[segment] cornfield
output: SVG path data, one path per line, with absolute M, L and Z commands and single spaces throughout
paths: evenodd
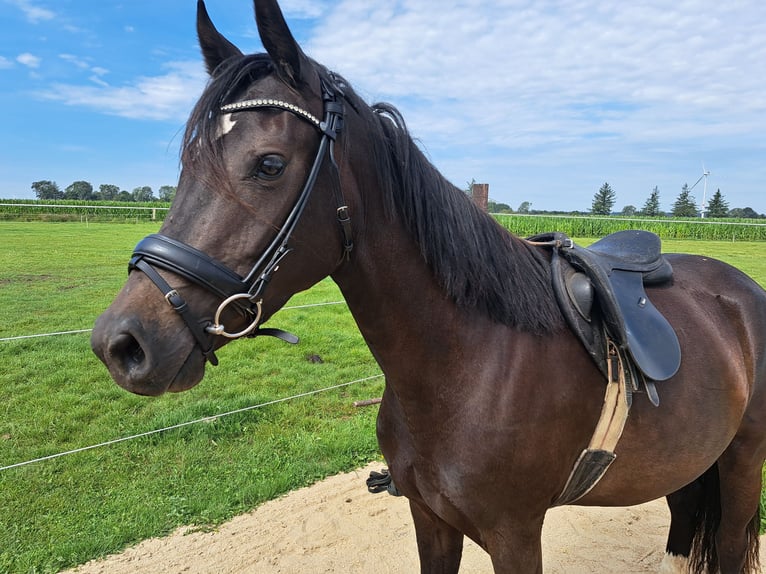
M 516 235 L 524 237 L 554 231 L 560 231 L 572 237 L 585 238 L 599 238 L 613 232 L 628 229 L 640 229 L 655 233 L 663 239 L 689 239 L 735 241 L 766 241 L 766 220 L 708 219 L 676 219 L 603 217 L 527 215 L 515 214 L 495 214 L 497 221 Z

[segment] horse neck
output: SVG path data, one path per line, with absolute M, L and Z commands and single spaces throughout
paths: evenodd
M 469 318 L 444 292 L 423 259 L 419 247 L 397 221 L 382 217 L 375 219 L 367 215 L 364 223 L 363 240 L 357 241 L 353 257 L 338 273 L 333 275 L 366 342 L 390 381 L 395 380 L 397 370 L 402 368 L 408 371 L 425 360 L 446 368 L 452 357 L 460 353 L 464 338 L 455 336 L 459 332 L 480 324 L 492 324 L 489 320 L 470 314 L 470 325 L 465 324 Z
M 402 353 L 422 362 L 424 356 L 449 364 L 453 355 L 467 352 L 467 347 L 492 334 L 507 340 L 521 333 L 543 333 L 554 329 L 561 318 L 553 298 L 546 295 L 550 282 L 548 267 L 540 253 L 502 228 L 441 176 L 410 139 L 404 129 L 381 121 L 385 137 L 368 136 L 360 129 L 348 138 L 359 145 L 349 146 L 341 176 L 351 207 L 356 246 L 350 259 L 333 276 L 341 289 L 360 328 L 376 358 L 383 364 L 389 355 L 400 365 Z M 377 178 L 369 174 L 384 174 Z
M 403 237 L 403 231 L 386 226 L 379 234 L 367 236 L 363 244 L 357 246 L 355 255 L 341 272 L 333 276 L 341 291 L 357 324 L 369 347 L 385 371 L 390 358 L 397 356 L 404 341 L 416 346 L 431 332 L 442 333 L 456 312 L 455 306 L 445 298 L 427 266 L 423 262 L 416 245 Z

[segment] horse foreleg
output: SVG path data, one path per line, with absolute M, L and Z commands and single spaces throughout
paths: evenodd
M 421 574 L 458 574 L 463 548 L 463 534 L 449 525 L 441 519 L 422 503 L 410 500 L 410 507 L 415 526 Z
M 486 539 L 487 550 L 491 557 L 495 574 L 541 574 L 543 570 L 541 538 L 542 534 L 543 516 L 538 519 L 531 519 L 523 521 L 516 521 L 498 528 Z

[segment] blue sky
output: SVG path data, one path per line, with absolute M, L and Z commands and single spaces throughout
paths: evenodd
M 490 197 L 515 208 L 525 200 L 543 210 L 588 210 L 598 188 L 607 181 L 617 193 L 616 210 L 630 204 L 640 208 L 657 185 L 663 209 L 669 210 L 684 183 L 691 185 L 708 169 L 708 197 L 719 187 L 731 207 L 749 207 L 766 214 L 766 5 L 761 0 L 608 2 L 584 0 L 565 1 L 391 0 L 285 0 L 282 4 L 294 33 L 308 54 L 344 75 L 369 102 L 385 100 L 398 106 L 423 149 L 446 176 L 461 188 L 473 179 L 490 184 Z M 33 197 L 32 181 L 54 179 L 62 189 L 76 180 L 114 184 L 128 190 L 141 186 L 175 185 L 178 175 L 178 149 L 184 122 L 206 80 L 195 39 L 195 0 L 130 1 L 40 0 L 0 0 L 0 104 L 4 110 L 0 143 L 0 197 Z M 248 0 L 208 0 L 208 10 L 219 29 L 245 52 L 261 51 Z M 702 182 L 692 193 L 701 202 Z

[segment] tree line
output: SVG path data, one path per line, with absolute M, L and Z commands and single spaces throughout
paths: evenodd
M 701 216 L 716 218 L 766 218 L 765 214 L 759 214 L 750 207 L 740 208 L 730 208 L 719 187 L 706 205 L 701 207 L 697 204 L 688 184 L 684 184 L 669 213 L 673 217 L 697 217 Z M 595 215 L 611 215 L 616 201 L 616 193 L 606 181 L 594 195 L 591 207 L 591 213 Z M 660 191 L 656 185 L 640 210 L 631 205 L 625 206 L 620 214 L 628 216 L 637 215 L 652 217 L 666 215 L 660 208 Z M 705 213 L 700 213 L 703 208 Z
M 619 212 L 613 211 L 616 201 L 616 193 L 607 181 L 599 189 L 594 196 L 590 211 L 574 211 L 569 214 L 584 215 L 612 215 L 658 217 L 668 216 L 677 217 L 697 217 L 701 215 L 700 208 L 692 194 L 688 184 L 684 184 L 680 193 L 673 204 L 670 212 L 663 212 L 660 207 L 660 194 L 659 187 L 655 186 L 641 209 L 631 205 L 627 205 Z M 750 207 L 740 208 L 730 208 L 719 187 L 707 203 L 704 216 L 714 218 L 729 218 L 762 219 L 766 218 L 766 214 L 760 214 Z M 498 202 L 489 197 L 487 208 L 490 213 L 513 213 L 526 214 L 565 213 L 560 211 L 532 210 L 532 202 L 524 201 L 514 210 L 509 204 Z M 472 180 L 464 191 L 470 197 L 475 180 Z
M 31 187 L 34 191 L 37 199 L 46 200 L 87 200 L 138 202 L 145 202 L 158 201 L 169 202 L 173 200 L 176 192 L 176 186 L 164 185 L 159 188 L 156 197 L 150 186 L 136 187 L 130 192 L 112 184 L 101 184 L 96 191 L 90 182 L 80 180 L 74 182 L 62 190 L 54 181 L 46 180 L 32 182 Z

